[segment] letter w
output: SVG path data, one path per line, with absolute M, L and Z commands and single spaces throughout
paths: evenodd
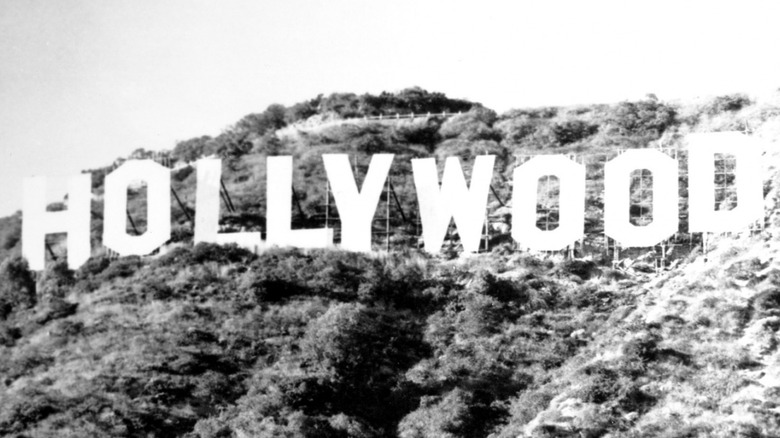
M 488 195 L 493 172 L 495 155 L 481 155 L 476 158 L 473 168 L 470 188 L 466 183 L 458 157 L 447 158 L 440 188 L 435 158 L 412 159 L 412 167 L 420 211 L 424 244 L 425 250 L 431 253 L 439 252 L 451 220 L 454 219 L 465 252 L 478 252 L 486 211 Z

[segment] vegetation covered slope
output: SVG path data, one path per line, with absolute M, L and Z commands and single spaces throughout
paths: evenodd
M 25 433 L 35 436 L 183 436 L 229 436 L 234 431 L 253 436 L 417 436 L 444 428 L 469 437 L 484 434 L 508 419 L 512 400 L 517 394 L 541 384 L 585 343 L 570 334 L 581 329 L 592 332 L 605 322 L 616 306 L 633 300 L 617 282 L 618 272 L 600 273 L 592 262 L 567 261 L 559 265 L 522 254 L 444 263 L 413 253 L 374 257 L 331 251 L 308 253 L 279 250 L 256 256 L 235 248 L 200 244 L 193 248 L 181 247 L 153 261 L 96 259 L 74 274 L 56 264 L 46 273 L 36 299 L 17 308 L 6 319 L 1 369 L 5 380 L 0 410 L 0 431 L 9 435 Z M 600 280 L 584 280 L 598 274 Z
M 230 246 L 191 245 L 187 220 L 180 208 L 174 216 L 180 233 L 165 255 L 111 259 L 100 251 L 79 271 L 69 271 L 61 258 L 36 279 L 18 257 L 18 215 L 2 222 L 4 261 L 0 267 L 0 436 L 17 437 L 464 437 L 570 436 L 655 437 L 739 436 L 772 437 L 780 435 L 780 349 L 780 282 L 777 156 L 766 156 L 767 228 L 751 235 L 716 236 L 707 255 L 697 248 L 670 269 L 656 274 L 627 259 L 616 269 L 597 260 L 515 252 L 508 245 L 493 245 L 490 253 L 452 260 L 424 255 L 411 248 L 373 256 L 333 251 L 275 250 L 258 255 Z M 437 125 L 428 144 L 397 140 L 405 125 L 345 124 L 327 128 L 273 131 L 276 152 L 260 150 L 268 131 L 249 140 L 253 147 L 226 160 L 226 175 L 237 203 L 252 214 L 225 214 L 229 224 L 262 230 L 262 157 L 269 153 L 293 153 L 301 171 L 323 151 L 395 151 L 422 156 L 460 154 L 466 159 L 487 146 L 507 156 L 530 151 L 581 151 L 675 143 L 686 132 L 745 129 L 772 142 L 780 137 L 780 106 L 772 99 L 753 102 L 736 95 L 685 106 L 646 101 L 584 108 L 516 110 L 499 117 L 480 107 L 445 121 L 411 122 Z M 184 167 L 174 173 L 174 185 L 186 200 L 194 189 L 193 172 Z M 316 212 L 317 201 L 303 198 L 303 212 Z M 312 213 L 298 216 L 299 224 L 320 220 Z M 412 213 L 413 200 L 402 195 L 402 205 Z M 312 164 L 306 178 L 323 177 Z M 95 190 L 103 190 L 99 172 L 94 173 Z M 133 203 L 130 212 L 143 220 Z

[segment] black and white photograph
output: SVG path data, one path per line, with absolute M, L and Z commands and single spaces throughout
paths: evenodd
M 764 1 L 582 1 L 158 0 L 0 0 L 0 438 L 779 438 L 780 434 L 780 55 L 780 4 Z

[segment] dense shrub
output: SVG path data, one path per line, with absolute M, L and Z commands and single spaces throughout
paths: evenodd
M 310 295 L 312 291 L 308 280 L 318 272 L 310 268 L 312 258 L 294 250 L 271 250 L 260 254 L 238 281 L 238 291 L 246 299 L 259 303 L 280 301 L 300 295 Z
M 269 272 L 261 268 L 258 270 L 251 270 L 244 274 L 239 282 L 238 289 L 240 294 L 252 301 L 259 303 L 265 303 L 276 302 L 302 295 L 310 295 L 310 289 L 298 281 L 294 272 L 278 272 L 281 270 L 270 268 Z
M 109 281 L 116 278 L 124 278 L 132 276 L 139 269 L 142 264 L 140 257 L 134 256 L 130 256 L 126 257 L 122 257 L 111 262 L 111 264 L 97 276 L 102 281 Z
M 106 255 L 101 255 L 94 257 L 92 257 L 77 270 L 74 275 L 79 279 L 94 277 L 104 271 L 111 263 L 111 259 Z
M 497 120 L 497 116 L 494 111 L 481 107 L 474 107 L 466 113 L 457 115 L 447 120 L 441 127 L 439 133 L 443 139 L 458 138 L 468 140 L 488 140 L 501 141 L 501 132 L 492 127 Z
M 712 115 L 719 114 L 725 112 L 732 112 L 737 111 L 752 104 L 752 102 L 748 96 L 744 94 L 738 93 L 739 94 L 734 94 L 718 96 L 706 105 L 705 110 L 706 113 Z
M 467 111 L 475 104 L 465 100 L 448 98 L 443 93 L 429 92 L 419 87 L 411 87 L 396 93 L 383 92 L 376 96 L 368 94 L 361 96 L 360 101 L 361 112 L 365 115 L 394 114 L 407 114 L 411 113 L 418 114 Z
M 172 157 L 179 161 L 187 163 L 192 162 L 205 155 L 214 152 L 209 145 L 213 140 L 210 136 L 200 136 L 202 137 L 197 137 L 177 143 L 172 152 Z
M 663 133 L 666 129 L 676 123 L 676 118 L 677 112 L 675 108 L 655 100 L 644 100 L 633 102 L 622 102 L 613 107 L 607 118 L 607 122 L 615 128 L 621 135 L 644 135 L 648 134 L 659 135 Z
M 598 125 L 593 124 L 580 120 L 570 120 L 562 122 L 556 123 L 551 126 L 552 132 L 559 145 L 565 145 L 579 141 L 595 134 L 599 129 Z
M 369 268 L 357 272 L 360 279 L 358 287 L 358 299 L 361 303 L 372 304 L 388 304 L 398 308 L 422 311 L 429 310 L 431 305 L 435 305 L 438 297 L 427 294 L 428 288 L 437 283 L 441 285 L 447 285 L 447 278 L 440 278 L 435 282 L 429 277 L 427 259 L 414 260 L 421 256 L 411 253 L 406 255 L 400 254 L 390 256 L 382 264 L 372 263 Z
M 37 303 L 35 282 L 26 262 L 22 257 L 14 257 L 5 260 L 0 266 L 0 318 L 4 318 L 11 312 L 16 309 L 25 309 L 33 306 Z
M 394 374 L 405 369 L 413 363 L 422 346 L 420 337 L 399 322 L 392 314 L 378 311 L 359 304 L 346 303 L 333 306 L 321 317 L 310 323 L 302 342 L 302 349 L 307 360 L 336 379 L 350 381 L 352 385 L 371 380 L 379 384 L 379 380 L 393 378 Z
M 358 152 L 368 154 L 383 152 L 390 152 L 391 147 L 391 132 L 390 128 L 379 123 L 346 123 L 325 129 L 320 133 L 318 143 L 327 144 L 339 145 L 345 150 L 353 153 Z
M 253 142 L 252 152 L 265 154 L 271 156 L 278 155 L 282 152 L 284 145 L 274 132 L 266 132 L 266 133 Z
M 574 259 L 567 259 L 557 265 L 555 271 L 558 272 L 574 275 L 583 280 L 587 280 L 600 273 L 600 270 L 596 263 L 590 260 Z
M 195 166 L 189 165 L 181 168 L 176 171 L 172 172 L 172 178 L 174 181 L 181 182 L 185 181 L 190 175 L 192 175 L 195 170 Z
M 183 267 L 191 263 L 192 263 L 192 255 L 193 249 L 189 246 L 174 246 L 166 252 L 155 259 L 152 263 L 152 267 L 159 267 L 176 266 Z
M 393 131 L 393 141 L 405 144 L 417 144 L 425 146 L 430 152 L 440 140 L 439 131 L 442 124 L 441 120 L 435 117 L 431 117 L 417 121 L 397 125 Z
M 536 132 L 540 125 L 539 121 L 525 116 L 503 120 L 497 123 L 495 126 L 501 133 L 504 140 L 510 144 L 518 145 L 531 136 Z
M 172 226 L 171 230 L 171 234 L 170 243 L 177 243 L 184 242 L 191 243 L 194 236 L 194 233 L 192 229 L 192 225 L 188 224 L 177 224 Z
M 358 97 L 355 93 L 334 93 L 322 98 L 319 103 L 319 113 L 334 113 L 343 118 L 350 118 L 362 115 L 360 108 L 360 101 Z
M 253 260 L 256 256 L 251 252 L 235 244 L 229 244 L 225 245 L 201 242 L 194 246 L 192 250 L 192 261 L 196 263 L 203 263 L 211 261 L 224 264 L 231 263 L 247 262 Z
M 770 288 L 758 294 L 751 300 L 753 309 L 760 315 L 780 315 L 780 289 L 776 288 Z
M 260 136 L 270 131 L 274 131 L 287 125 L 285 118 L 286 114 L 286 109 L 283 105 L 277 104 L 271 104 L 261 113 L 250 114 L 244 117 L 234 125 L 233 129 L 238 132 L 255 134 Z
M 5 250 L 10 250 L 16 246 L 21 240 L 21 218 L 16 216 L 8 218 L 0 229 L 2 238 L 0 240 L 0 249 Z
M 541 107 L 539 108 L 533 108 L 513 109 L 508 111 L 500 117 L 503 119 L 513 119 L 517 118 L 536 119 L 552 119 L 558 114 L 559 110 L 557 107 Z
M 438 164 L 443 165 L 449 157 L 458 157 L 465 175 L 469 175 L 472 166 L 477 156 L 489 154 L 495 156 L 494 171 L 497 173 L 501 171 L 507 166 L 509 157 L 508 151 L 500 144 L 492 140 L 484 140 L 470 141 L 457 138 L 446 140 L 440 143 L 435 152 Z
M 297 103 L 289 107 L 285 111 L 285 121 L 289 124 L 308 119 L 310 117 L 316 114 L 322 97 L 321 93 L 318 97 L 310 100 Z
M 452 437 L 474 437 L 484 435 L 484 426 L 474 414 L 474 395 L 457 388 L 440 398 L 436 397 L 426 397 L 421 400 L 421 407 L 404 418 L 399 425 L 398 434 L 399 438 Z
M 38 284 L 38 295 L 39 299 L 43 299 L 53 297 L 57 297 L 61 298 L 65 296 L 68 290 L 75 282 L 74 272 L 69 269 L 66 261 L 58 261 L 48 265 L 42 276 Z

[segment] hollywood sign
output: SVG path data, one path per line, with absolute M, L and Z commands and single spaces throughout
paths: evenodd
M 762 148 L 757 139 L 734 132 L 692 135 L 688 136 L 689 231 L 694 232 L 725 232 L 742 230 L 763 217 L 761 162 Z M 604 233 L 624 247 L 651 247 L 678 231 L 678 162 L 671 157 L 653 148 L 629 150 L 606 163 L 604 170 Z M 584 233 L 585 189 L 585 166 L 562 155 L 539 155 L 515 168 L 513 174 L 511 235 L 520 246 L 532 250 L 551 251 L 563 249 L 581 239 Z M 151 160 L 129 160 L 105 177 L 103 245 L 123 256 L 149 254 L 170 240 L 171 230 L 170 170 Z M 221 233 L 218 226 L 221 162 L 217 159 L 197 160 L 197 179 L 194 242 L 233 243 L 256 251 L 273 246 L 321 248 L 334 246 L 333 228 L 291 229 L 291 211 L 293 162 L 290 156 L 267 157 L 267 196 L 266 239 L 262 241 L 260 232 Z M 476 252 L 479 248 L 495 156 L 476 156 L 468 185 L 457 157 L 447 157 L 441 182 L 434 158 L 412 159 L 412 169 L 419 207 L 425 251 L 439 253 L 451 220 L 455 222 L 465 252 Z M 67 211 L 46 212 L 46 177 L 27 177 L 24 185 L 22 251 L 32 270 L 43 270 L 45 262 L 44 245 L 46 233 L 67 233 L 68 266 L 75 270 L 90 258 L 91 174 L 82 174 L 69 179 Z M 324 154 L 322 159 L 340 216 L 342 228 L 341 249 L 371 252 L 371 227 L 377 206 L 393 160 L 393 154 L 373 154 L 362 188 L 358 189 L 347 154 Z M 631 172 L 640 169 L 649 170 L 653 176 L 653 215 L 651 223 L 640 226 L 632 224 L 629 217 Z M 715 210 L 714 154 L 730 154 L 736 159 L 735 184 L 738 205 L 730 210 Z M 559 226 L 552 230 L 542 230 L 536 226 L 538 180 L 548 174 L 559 179 Z M 127 187 L 140 180 L 147 184 L 147 229 L 142 235 L 129 235 L 126 230 Z

